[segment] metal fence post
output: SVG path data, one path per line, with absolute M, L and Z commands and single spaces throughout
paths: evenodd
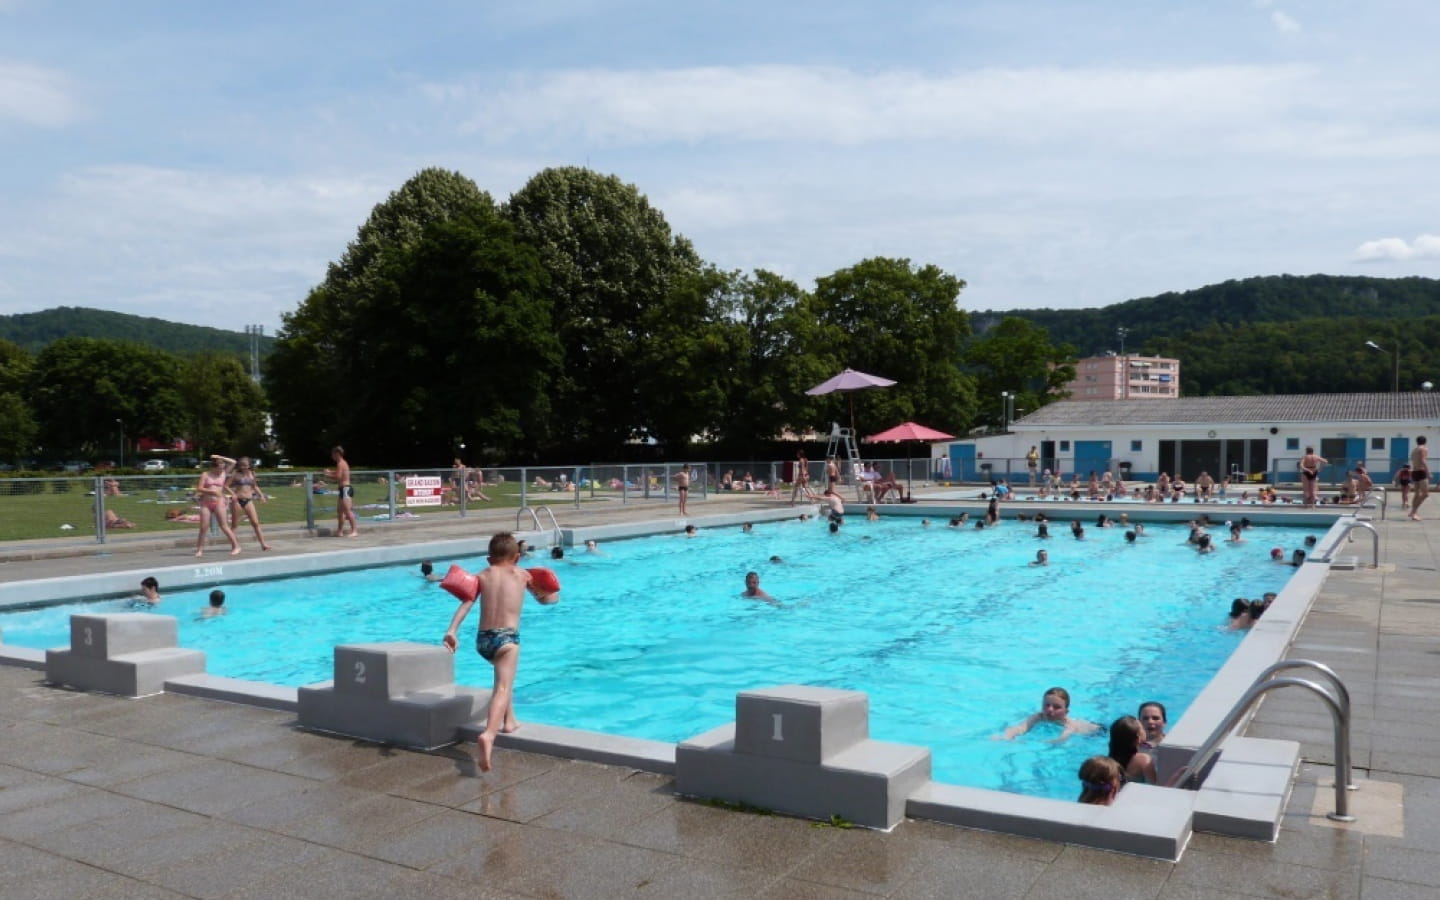
M 105 507 L 102 478 L 98 476 L 93 478 L 95 502 L 94 507 L 96 543 L 104 545 L 106 538 L 105 520 L 104 511 Z
M 581 505 L 581 475 L 583 471 L 583 467 L 577 466 L 572 470 L 571 484 L 575 500 L 574 501 L 575 508 L 578 510 Z
M 529 482 L 527 468 L 522 466 L 520 469 L 520 504 L 522 509 L 528 505 L 528 488 Z
M 394 522 L 396 514 L 396 472 L 392 470 L 387 470 L 386 474 L 387 486 L 387 494 L 389 522 Z
M 306 471 L 304 478 L 306 525 L 308 530 L 314 531 L 315 527 L 313 479 L 313 473 Z
M 628 498 L 630 479 L 630 468 L 628 464 L 622 464 L 621 481 L 622 506 L 628 504 Z
M 466 518 L 468 507 L 468 477 L 470 469 L 467 467 L 460 467 L 458 479 L 460 484 L 456 485 L 457 495 L 457 501 L 459 508 L 459 518 Z M 443 499 L 444 488 L 442 480 L 441 493 Z

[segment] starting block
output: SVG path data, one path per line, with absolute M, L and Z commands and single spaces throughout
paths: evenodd
M 797 685 L 789 685 L 739 693 L 736 699 L 736 721 L 680 743 L 676 750 L 676 790 L 681 794 L 722 799 L 820 820 L 837 815 L 858 825 L 888 830 L 903 819 L 908 797 L 931 778 L 931 757 L 929 749 L 868 739 L 868 697 L 865 693 Z
M 71 615 L 71 645 L 69 649 L 46 650 L 45 675 L 47 682 L 125 696 L 136 697 L 162 693 L 166 679 L 205 672 L 205 653 L 177 647 L 178 623 L 176 617 L 146 613 Z
M 298 722 L 303 728 L 417 749 L 429 750 L 457 742 L 459 727 L 485 714 L 491 691 L 454 685 L 454 654 L 443 647 L 407 642 L 340 645 L 334 649 L 334 681 L 298 688 Z

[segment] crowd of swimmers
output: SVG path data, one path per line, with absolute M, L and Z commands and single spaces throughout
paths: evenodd
M 1089 757 L 1081 765 L 1077 774 L 1082 785 L 1078 802 L 1096 805 L 1111 805 L 1122 788 L 1129 783 L 1158 784 L 1153 750 L 1165 739 L 1168 721 L 1165 705 L 1153 700 L 1140 703 L 1136 715 L 1124 715 L 1114 720 L 1108 728 L 1108 753 Z M 1098 734 L 1103 730 L 1101 725 L 1070 715 L 1071 698 L 1068 691 L 1060 686 L 1045 690 L 1040 710 L 996 735 L 996 740 L 1012 740 L 1039 728 L 1054 736 L 1047 738 L 1049 743 L 1059 744 L 1076 735 Z

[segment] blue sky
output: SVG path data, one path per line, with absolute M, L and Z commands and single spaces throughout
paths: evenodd
M 81 305 L 233 329 L 259 323 L 271 334 L 340 255 L 371 208 L 422 167 L 458 169 L 502 202 L 543 167 L 580 164 L 634 183 L 707 260 L 727 269 L 771 269 L 810 287 L 816 278 L 877 254 L 934 264 L 966 280 L 964 309 L 1096 306 L 1255 274 L 1440 275 L 1440 71 L 1440 3 L 1218 0 L 1202 4 L 1155 2 L 602 2 L 598 0 L 311 4 L 0 0 L 0 315 Z

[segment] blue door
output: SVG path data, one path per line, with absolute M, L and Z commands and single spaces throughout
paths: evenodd
M 1345 463 L 1346 471 L 1353 470 L 1355 465 L 1364 461 L 1366 452 L 1366 438 L 1346 438 L 1346 459 Z M 1342 475 L 1340 480 L 1344 480 Z
M 1074 445 L 1075 449 L 1075 461 L 1074 470 L 1082 479 L 1086 479 L 1091 471 L 1101 475 L 1110 468 L 1111 460 L 1111 441 L 1076 441 Z
M 1400 466 L 1408 462 L 1410 453 L 1410 439 L 1403 437 L 1393 437 L 1390 439 L 1389 456 L 1390 469 L 1384 476 L 1383 481 L 1393 482 L 1396 473 Z M 1372 479 L 1378 482 L 1382 481 L 1381 473 L 1375 472 L 1370 472 Z
M 951 469 L 953 478 L 964 481 L 974 481 L 979 479 L 976 469 L 976 448 L 974 444 L 951 444 L 950 449 Z

